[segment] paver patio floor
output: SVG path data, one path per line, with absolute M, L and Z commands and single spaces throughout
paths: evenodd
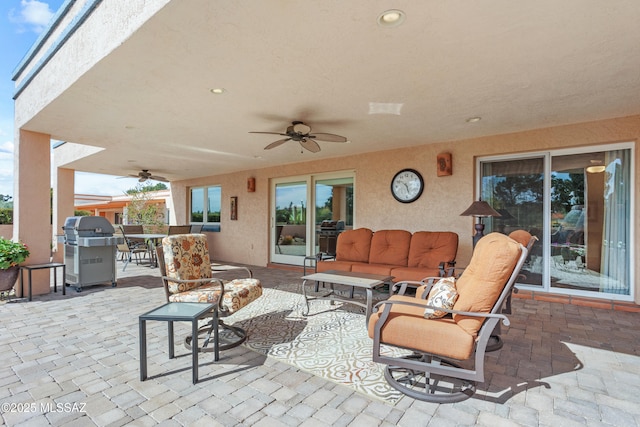
M 0 303 L 0 356 L 5 361 L 0 370 L 1 419 L 7 426 L 81 425 L 296 426 L 400 426 L 487 425 L 562 426 L 583 425 L 638 426 L 640 422 L 640 314 L 514 298 L 511 327 L 501 329 L 505 345 L 501 350 L 488 354 L 486 364 L 487 382 L 479 387 L 478 396 L 457 404 L 439 405 L 403 398 L 394 407 L 241 347 L 222 353 L 220 362 L 207 361 L 207 353 L 200 357 L 200 382 L 192 385 L 189 351 L 176 344 L 177 359 L 167 359 L 165 322 L 148 322 L 148 358 L 158 371 L 143 383 L 139 379 L 137 316 L 165 302 L 158 270 L 132 264 L 124 272 L 118 262 L 118 287 L 91 286 L 78 293 L 70 287 L 66 296 L 60 293 L 34 297 L 33 301 L 19 300 Z M 294 270 L 251 267 L 266 288 L 286 280 L 294 282 L 303 274 Z M 181 324 L 176 324 L 176 342 L 181 335 Z

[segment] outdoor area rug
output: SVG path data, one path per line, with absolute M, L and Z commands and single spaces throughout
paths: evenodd
M 331 381 L 348 386 L 361 393 L 394 404 L 404 395 L 388 385 L 383 372 L 384 365 L 372 362 L 372 341 L 368 336 L 365 323 L 364 309 L 358 306 L 336 302 L 333 306 L 330 301 L 322 300 L 310 301 L 310 314 L 306 317 L 301 314 L 305 304 L 299 283 L 280 285 L 276 288 L 267 288 L 261 297 L 225 320 L 224 322 L 242 327 L 248 332 L 248 338 L 244 345 L 253 350 L 272 358 Z M 389 348 L 385 350 L 390 354 L 399 354 L 400 351 Z

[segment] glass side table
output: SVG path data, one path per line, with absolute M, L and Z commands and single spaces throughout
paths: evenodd
M 213 316 L 214 326 L 218 321 L 218 313 L 216 304 L 202 303 L 176 302 L 170 302 L 139 316 L 140 360 L 140 381 L 147 379 L 147 359 L 146 336 L 146 321 L 152 320 L 168 322 L 169 359 L 175 358 L 174 349 L 174 340 L 173 321 L 190 321 L 192 325 L 192 381 L 194 385 L 198 380 L 198 320 L 205 317 L 213 312 Z M 219 343 L 217 333 L 214 333 L 214 360 L 219 361 Z

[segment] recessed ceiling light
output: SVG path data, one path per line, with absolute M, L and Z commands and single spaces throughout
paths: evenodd
M 210 89 L 210 92 L 217 95 L 220 95 L 226 92 L 227 91 L 223 88 L 214 88 Z
M 481 117 L 477 116 L 475 117 L 471 117 L 466 120 L 466 122 L 471 123 L 475 123 L 480 121 L 481 119 Z
M 400 115 L 402 107 L 403 107 L 403 103 L 387 103 L 369 102 L 369 114 L 385 114 Z
M 590 160 L 591 166 L 586 167 L 586 171 L 589 173 L 601 173 L 605 171 L 606 167 L 601 163 L 604 163 L 600 160 Z
M 385 27 L 395 27 L 400 25 L 404 22 L 405 18 L 405 14 L 402 10 L 393 9 L 392 10 L 388 10 L 380 14 L 377 19 L 378 25 Z

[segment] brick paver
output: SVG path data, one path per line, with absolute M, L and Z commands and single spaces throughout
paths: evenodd
M 5 425 L 118 425 L 259 426 L 419 426 L 464 425 L 513 426 L 601 425 L 634 426 L 640 425 L 640 313 L 616 311 L 585 305 L 568 305 L 533 299 L 514 299 L 510 327 L 502 327 L 503 348 L 486 356 L 486 383 L 478 385 L 478 393 L 468 401 L 440 406 L 404 397 L 395 405 L 389 405 L 240 347 L 223 352 L 220 362 L 207 361 L 211 354 L 200 354 L 200 383 L 192 385 L 189 352 L 182 347 L 180 338 L 189 327 L 176 323 L 176 359 L 168 360 L 166 350 L 166 323 L 148 322 L 148 368 L 150 379 L 139 382 L 138 315 L 164 303 L 164 296 L 157 270 L 129 264 L 125 275 L 119 270 L 118 287 L 91 285 L 78 294 L 72 288 L 64 298 L 60 293 L 34 297 L 32 302 L 16 299 L 0 303 L 0 355 L 5 363 L 0 368 L 1 419 Z M 252 267 L 266 288 L 284 280 L 295 282 L 302 275 L 298 271 Z

